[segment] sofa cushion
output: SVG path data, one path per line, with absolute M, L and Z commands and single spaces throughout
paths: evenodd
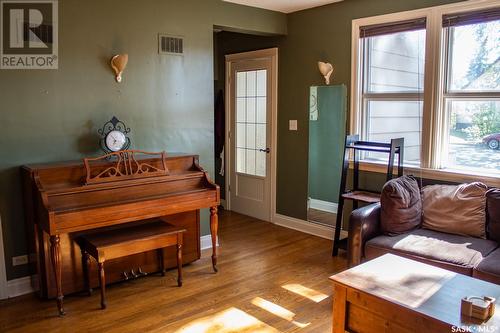
M 399 254 L 414 259 L 426 262 L 457 272 L 468 275 L 472 275 L 472 269 L 478 265 L 487 255 L 497 248 L 497 243 L 493 241 L 484 239 L 450 234 L 424 229 L 418 229 L 409 233 L 396 236 L 378 236 L 368 241 L 365 246 L 365 258 L 372 259 L 386 253 L 390 253 Z
M 423 219 L 422 226 L 427 229 L 460 235 L 486 238 L 486 198 L 487 186 L 484 184 L 476 182 L 477 183 L 463 184 L 457 186 L 451 185 L 435 185 L 427 186 L 422 189 Z
M 491 253 L 478 264 L 475 268 L 473 272 L 473 276 L 480 279 L 494 283 L 500 284 L 500 248 Z
M 388 181 L 383 187 L 381 195 L 381 228 L 384 234 L 393 236 L 407 232 L 421 226 L 422 206 L 420 192 L 417 182 L 413 176 L 404 176 Z
M 496 188 L 488 191 L 486 195 L 487 199 L 487 210 L 488 232 L 488 238 L 496 241 L 500 243 L 500 189 Z

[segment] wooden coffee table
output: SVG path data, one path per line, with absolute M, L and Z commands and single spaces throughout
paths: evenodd
M 333 318 L 333 333 L 356 332 L 361 333 L 386 332 L 500 332 L 500 285 L 494 284 L 390 254 L 380 257 L 330 277 L 334 285 Z M 484 323 L 461 316 L 460 310 L 461 298 L 466 296 L 490 296 L 496 298 L 496 313 Z

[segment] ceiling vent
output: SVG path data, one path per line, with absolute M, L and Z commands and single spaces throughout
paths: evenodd
M 166 54 L 183 55 L 184 51 L 184 47 L 183 38 L 163 34 L 159 34 L 159 54 Z

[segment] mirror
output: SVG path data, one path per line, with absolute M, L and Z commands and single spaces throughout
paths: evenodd
M 345 85 L 336 85 L 332 86 L 310 86 L 309 134 L 308 179 L 308 220 L 312 222 L 330 226 L 335 226 L 336 213 L 340 183 L 344 143 L 346 131 L 346 95 L 347 91 Z

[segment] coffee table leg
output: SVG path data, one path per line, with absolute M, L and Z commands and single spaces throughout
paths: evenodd
M 64 297 L 62 291 L 62 269 L 61 262 L 60 243 L 60 239 L 59 235 L 54 235 L 50 237 L 51 246 L 50 251 L 51 249 L 51 258 L 53 270 L 54 270 L 56 287 L 57 291 L 57 303 L 58 311 L 60 316 L 64 316 L 65 312 L 63 306 L 63 301 Z
M 346 304 L 347 300 L 346 299 L 347 289 L 340 285 L 334 284 L 333 303 L 333 318 L 332 333 L 345 333 L 346 315 Z
M 215 206 L 210 208 L 210 226 L 212 242 L 212 251 L 213 249 L 212 260 L 213 270 L 218 273 L 217 262 L 217 251 L 216 247 L 217 243 L 218 225 L 218 208 Z

